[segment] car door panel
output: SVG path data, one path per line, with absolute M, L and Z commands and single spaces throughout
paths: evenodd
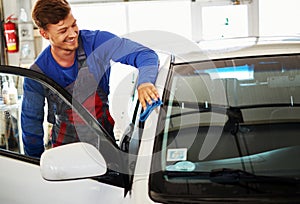
M 18 148 L 11 149 L 7 144 L 0 147 L 0 163 L 1 171 L 0 178 L 1 184 L 0 199 L 0 203 L 11 204 L 38 203 L 48 204 L 59 203 L 69 204 L 95 203 L 122 203 L 124 200 L 124 188 L 119 186 L 111 185 L 111 183 L 122 183 L 122 181 L 117 182 L 113 181 L 108 184 L 106 177 L 78 179 L 62 181 L 47 181 L 42 177 L 39 163 L 39 159 L 24 155 L 23 149 L 21 127 L 19 126 L 13 135 L 18 143 Z M 83 109 L 80 104 L 73 100 L 71 95 L 66 92 L 52 80 L 41 74 L 28 69 L 8 66 L 0 66 L 0 70 L 1 76 L 11 75 L 23 81 L 24 77 L 30 78 L 38 81 L 54 90 L 58 95 L 71 104 L 74 109 L 79 110 L 80 116 L 84 118 L 90 128 L 96 129 L 96 136 L 107 137 L 101 131 L 102 129 L 92 115 Z M 117 145 L 112 143 L 108 138 L 100 139 L 105 146 L 105 152 L 111 148 L 115 148 L 113 152 L 118 152 Z M 18 114 L 14 115 L 19 125 L 20 124 L 20 116 L 21 106 L 18 106 Z M 22 94 L 22 83 L 19 83 L 17 87 L 21 96 Z M 21 103 L 22 97 L 19 97 L 19 104 Z M 121 161 L 117 157 L 115 161 Z M 45 138 L 49 132 L 46 131 Z M 47 123 L 44 127 L 47 127 Z M 48 145 L 45 151 L 47 151 Z
M 105 184 L 92 179 L 87 179 L 53 182 L 44 180 L 41 176 L 39 165 L 32 164 L 9 158 L 0 156 L 0 160 L 1 172 L 0 176 L 1 184 L 1 188 L 0 195 L 1 203 L 10 204 L 38 203 L 49 204 L 57 203 L 72 204 L 80 204 L 84 203 L 95 204 L 100 202 L 103 203 L 121 203 L 123 196 L 123 188 L 115 187 L 111 185 Z

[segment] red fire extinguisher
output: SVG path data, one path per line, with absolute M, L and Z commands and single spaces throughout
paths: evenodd
M 12 53 L 18 52 L 18 40 L 16 24 L 13 21 L 17 20 L 17 18 L 13 18 L 13 14 L 6 18 L 6 22 L 4 24 L 4 31 L 6 42 L 6 44 L 7 52 Z

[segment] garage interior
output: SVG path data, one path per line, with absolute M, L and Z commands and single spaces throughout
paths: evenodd
M 101 0 L 70 0 L 74 16 L 77 18 L 79 29 L 94 29 L 107 30 L 121 36 L 125 36 L 137 32 L 151 30 L 155 30 L 169 32 L 195 42 L 207 40 L 238 37 L 257 36 L 273 36 L 300 35 L 300 29 L 297 25 L 297 19 L 299 19 L 300 15 L 297 9 L 300 3 L 296 0 L 277 1 L 267 0 L 168 0 L 153 1 L 129 0 L 124 1 L 116 0 L 105 1 Z M 6 53 L 2 43 L 2 49 L 1 64 L 5 64 L 17 66 L 27 67 L 41 50 L 47 45 L 41 38 L 35 27 L 32 23 L 30 13 L 35 0 L 1 0 L 1 21 L 5 22 L 8 17 L 12 15 L 13 20 L 17 25 L 18 31 L 27 30 L 28 34 L 22 37 L 23 33 L 19 33 L 20 40 L 19 51 L 14 53 Z M 22 20 L 24 13 L 26 17 Z M 2 35 L 1 39 L 3 42 L 4 38 Z
M 183 47 L 177 46 L 175 40 L 179 38 L 187 41 L 199 43 L 200 42 L 219 39 L 238 38 L 257 36 L 300 36 L 300 28 L 298 25 L 300 1 L 296 0 L 275 1 L 273 0 L 159 0 L 155 1 L 127 0 L 122 1 L 118 0 L 102 1 L 104 0 L 70 0 L 74 16 L 80 29 L 89 29 L 93 30 L 97 29 L 110 31 L 118 35 L 130 38 L 138 41 L 155 49 L 164 49 L 161 45 L 163 42 L 171 47 L 174 52 L 181 52 Z M 18 37 L 18 50 L 9 52 L 5 43 L 5 34 L 3 28 L 0 37 L 1 41 L 0 46 L 0 63 L 4 65 L 19 66 L 27 69 L 33 62 L 37 56 L 48 44 L 40 35 L 37 29 L 31 19 L 31 9 L 35 0 L 0 0 L 0 15 L 2 26 L 10 20 L 16 25 L 16 34 Z M 0 117 L 1 135 L 5 135 L 10 134 L 14 135 L 18 134 L 19 121 L 12 121 L 11 118 L 7 120 L 7 111 L 0 111 Z M 155 40 L 149 43 L 147 32 L 165 33 L 172 34 L 173 39 L 154 36 Z M 10 144 L 1 137 L 1 148 L 8 148 L 9 144 L 12 148 L 18 147 L 18 151 L 22 151 L 22 144 L 14 144 L 13 140 Z M 10 107 L 12 116 L 18 114 L 19 106 L 15 105 Z M 124 73 L 120 72 L 115 72 L 111 74 L 117 79 Z M 1 83 L 5 81 L 9 82 L 11 79 L 4 78 Z M 1 105 L 2 110 L 6 110 L 7 106 Z
M 233 204 L 296 204 L 300 203 L 300 62 L 300 0 L 69 0 L 72 16 L 67 5 L 63 18 L 41 31 L 35 26 L 31 17 L 31 11 L 36 2 L 44 3 L 51 0 L 0 0 L 0 177 L 0 204 L 121 204 L 180 204 L 204 203 Z M 159 99 L 153 109 L 143 110 L 140 102 L 155 99 L 154 94 Z M 49 14 L 58 15 L 55 4 L 60 0 L 53 0 Z

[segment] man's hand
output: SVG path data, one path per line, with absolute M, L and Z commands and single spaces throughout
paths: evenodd
M 151 105 L 152 103 L 152 99 L 157 100 L 158 100 L 159 96 L 158 92 L 156 88 L 153 84 L 149 82 L 150 83 L 144 83 L 139 85 L 137 89 L 138 91 L 138 97 L 141 104 L 144 110 L 146 109 L 147 105 L 147 103 Z

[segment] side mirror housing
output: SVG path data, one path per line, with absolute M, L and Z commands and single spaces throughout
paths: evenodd
M 47 180 L 53 181 L 68 180 L 93 177 L 96 176 L 100 176 L 106 173 L 107 169 L 106 163 L 103 157 L 99 151 L 95 147 L 87 143 L 79 142 L 77 143 L 73 143 L 57 147 L 47 150 L 42 154 L 40 162 L 41 173 L 43 178 Z

